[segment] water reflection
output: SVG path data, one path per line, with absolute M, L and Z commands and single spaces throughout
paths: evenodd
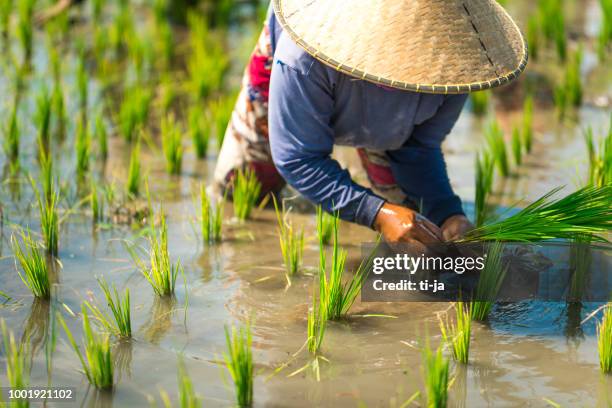
M 122 379 L 125 375 L 128 379 L 132 377 L 132 371 L 131 371 L 133 352 L 133 341 L 130 339 L 124 339 L 115 344 L 112 352 L 114 361 L 115 373 L 115 382 L 117 383 L 121 382 Z
M 81 407 L 94 408 L 112 408 L 114 404 L 114 390 L 98 390 L 91 386 L 89 386 L 80 405 Z
M 172 319 L 174 315 L 176 303 L 176 297 L 162 297 L 156 296 L 152 305 L 149 318 L 145 324 L 140 329 L 144 331 L 144 335 L 147 340 L 154 344 L 159 344 L 160 341 L 170 329 L 172 326 Z

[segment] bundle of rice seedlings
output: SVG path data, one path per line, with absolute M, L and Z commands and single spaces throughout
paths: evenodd
M 113 376 L 114 368 L 111 349 L 110 338 L 108 334 L 101 334 L 97 333 L 92 329 L 87 312 L 86 306 L 82 305 L 83 327 L 83 353 L 60 314 L 58 318 L 65 331 L 69 341 L 81 363 L 82 368 L 90 384 L 99 389 L 112 389 L 114 380 Z
M 201 231 L 203 242 L 208 244 L 222 241 L 223 210 L 224 204 L 224 199 L 213 208 L 206 192 L 205 186 L 201 184 L 200 191 L 200 202 L 201 224 Z
M 94 126 L 94 134 L 98 144 L 98 154 L 102 160 L 106 160 L 108 156 L 108 135 L 104 121 L 103 116 L 100 111 L 96 116 Z
M 14 334 L 7 329 L 4 319 L 0 320 L 0 328 L 2 333 L 3 343 L 3 354 L 6 361 L 5 365 L 6 369 L 6 375 L 10 388 L 15 390 L 20 389 L 27 389 L 30 384 L 31 362 L 31 355 L 28 341 L 22 342 L 18 346 L 15 339 Z M 20 399 L 11 402 L 11 407 L 20 408 L 25 408 L 29 407 L 29 401 Z
M 580 106 L 582 103 L 583 95 L 581 73 L 581 66 L 583 58 L 583 49 L 580 45 L 577 50 L 572 54 L 565 76 L 565 83 L 568 101 L 568 103 L 576 107 Z
M 105 330 L 117 337 L 124 338 L 130 338 L 132 334 L 131 324 L 130 297 L 129 289 L 126 288 L 122 299 L 115 286 L 110 286 L 103 278 L 99 278 L 98 283 L 104 294 L 106 301 L 111 313 L 104 312 L 97 306 L 88 302 L 84 302 L 84 305 L 90 310 L 94 317 L 98 320 Z
M 92 212 L 92 218 L 94 223 L 98 223 L 104 219 L 104 205 L 103 198 L 104 198 L 103 194 L 99 194 L 97 184 L 92 181 L 90 190 L 90 204 Z
M 178 96 L 176 88 L 172 77 L 168 74 L 163 74 L 158 88 L 159 100 L 159 104 L 163 113 L 166 114 L 170 112 L 174 103 Z M 192 110 L 200 110 L 195 106 L 191 106 L 189 111 L 190 125 L 192 125 L 191 120 L 191 114 Z
M 321 206 L 317 206 L 317 232 L 320 240 L 326 245 L 330 243 L 332 238 L 334 225 L 337 221 L 338 216 L 335 214 L 333 215 L 323 211 Z
M 280 210 L 274 197 L 273 198 L 278 225 L 279 241 L 285 267 L 287 281 L 290 286 L 291 278 L 297 274 L 301 266 L 302 262 L 304 243 L 304 239 L 303 228 L 299 230 L 294 227 L 293 223 L 288 220 L 288 213 L 284 208 Z
M 612 1 L 608 0 L 600 0 L 599 3 L 602 10 L 602 21 L 601 26 L 598 37 L 598 56 L 601 61 L 605 60 L 607 52 L 609 52 L 610 48 L 610 43 L 612 40 Z
M 506 145 L 504 139 L 504 135 L 497 121 L 492 121 L 486 130 L 486 138 L 489 150 L 489 152 L 494 163 L 503 177 L 509 176 L 510 172 Z
M 20 133 L 17 110 L 17 106 L 14 106 L 11 112 L 9 121 L 7 125 L 3 128 L 4 132 L 3 148 L 6 156 L 9 162 L 14 163 L 18 163 L 19 159 L 20 141 Z
M 200 408 L 202 405 L 202 401 L 199 395 L 195 392 L 192 381 L 187 371 L 183 360 L 179 360 L 178 369 L 179 398 L 179 404 L 180 408 Z
M 232 183 L 233 185 L 233 201 L 234 215 L 238 220 L 243 221 L 249 217 L 253 209 L 260 197 L 261 187 L 262 187 L 255 173 L 252 169 L 248 168 L 244 170 L 241 169 L 235 172 Z
M 140 143 L 138 142 L 134 145 L 133 145 L 131 150 L 129 167 L 128 172 L 128 176 L 126 186 L 126 192 L 129 197 L 136 197 L 139 195 L 141 180 L 141 174 L 140 151 Z
M 49 269 L 45 259 L 41 252 L 38 244 L 32 239 L 29 231 L 26 232 L 22 230 L 20 233 L 21 240 L 26 248 L 23 250 L 14 234 L 11 237 L 11 245 L 16 260 L 23 270 L 23 274 L 18 271 L 19 276 L 23 282 L 30 290 L 35 297 L 46 300 L 50 299 L 51 293 L 51 282 L 49 276 Z
M 230 122 L 232 117 L 236 99 L 236 95 L 232 93 L 231 95 L 223 96 L 210 102 L 209 108 L 212 118 L 213 126 L 215 130 L 215 135 L 218 148 L 222 146 L 226 130 Z
M 201 108 L 194 106 L 189 109 L 189 125 L 191 138 L 197 157 L 201 159 L 205 158 L 207 154 L 211 127 L 209 126 Z
M 512 133 L 511 145 L 514 161 L 517 166 L 520 166 L 522 162 L 522 149 L 523 151 L 521 136 L 519 129 L 515 127 Z
M 572 239 L 577 235 L 593 235 L 593 241 L 607 242 L 606 238 L 595 235 L 609 232 L 612 228 L 612 209 L 609 204 L 612 200 L 612 184 L 603 187 L 589 186 L 580 189 L 560 199 L 551 198 L 563 188 L 554 189 L 520 211 L 504 219 L 477 227 L 466 235 L 465 241 L 496 241 L 519 242 L 534 242 L 555 239 Z
M 91 138 L 89 130 L 86 123 L 80 118 L 77 123 L 75 144 L 76 156 L 76 170 L 79 177 L 86 175 L 89 169 L 89 159 L 91 148 Z
M 18 2 L 18 20 L 17 33 L 23 52 L 24 60 L 24 64 L 28 64 L 32 57 L 33 43 L 33 17 L 35 4 L 35 0 L 24 0 Z
M 6 0 L 0 3 L 0 34 L 6 38 L 8 37 L 10 30 L 10 19 L 13 8 L 13 0 Z
M 440 328 L 444 342 L 451 347 L 453 358 L 457 361 L 467 365 L 469 358 L 469 352 L 471 337 L 471 305 L 467 305 L 460 301 L 455 303 L 454 307 L 456 311 L 454 322 L 450 322 L 447 313 L 444 321 L 440 316 Z
M 79 99 L 79 105 L 83 113 L 85 113 L 87 109 L 88 103 L 88 90 L 89 78 L 88 73 L 86 67 L 86 61 L 84 48 L 81 44 L 79 54 L 79 60 L 77 65 L 76 78 L 76 82 L 78 91 Z
M 312 355 L 317 356 L 320 352 L 324 338 L 328 319 L 326 315 L 326 309 L 320 307 L 319 301 L 313 295 L 313 306 L 308 310 L 307 331 L 308 338 L 307 341 L 308 350 Z
M 159 296 L 164 297 L 173 296 L 174 294 L 177 277 L 182 268 L 180 262 L 173 264 L 170 259 L 168 248 L 167 228 L 165 216 L 162 212 L 161 217 L 161 222 L 159 236 L 154 234 L 149 238 L 150 244 L 149 259 L 150 257 L 150 266 L 145 268 L 141 261 L 141 271 L 143 275 L 151 285 L 155 293 Z
M 542 0 L 538 2 L 538 20 L 542 29 L 543 34 L 548 43 L 554 43 L 559 59 L 564 61 L 566 56 L 567 42 L 565 28 L 565 19 L 563 7 L 563 2 L 560 0 Z
M 53 184 L 51 181 L 50 189 L 48 196 L 42 197 L 37 187 L 33 184 L 32 184 L 38 205 L 43 239 L 48 255 L 58 256 L 59 226 L 59 219 L 57 209 L 57 205 L 59 198 L 57 191 L 54 190 Z
M 488 110 L 489 103 L 490 99 L 490 91 L 480 91 L 478 92 L 474 92 L 470 93 L 471 109 L 474 114 L 480 116 L 484 115 Z
M 489 214 L 487 203 L 487 199 L 492 190 L 494 175 L 494 170 L 493 161 L 490 155 L 487 151 L 484 151 L 481 156 L 477 154 L 475 164 L 476 169 L 475 204 L 475 222 L 476 226 L 480 226 L 484 224 Z
M 150 106 L 152 98 L 152 93 L 145 87 L 137 85 L 133 85 L 125 88 L 123 98 L 119 110 L 118 120 L 119 132 L 127 142 L 132 142 L 138 133 L 146 124 L 149 114 Z
M 105 2 L 104 0 L 93 0 L 92 3 L 92 19 L 95 25 L 97 25 L 101 20 L 103 10 Z
M 54 86 L 51 97 L 52 111 L 55 117 L 56 123 L 55 131 L 57 136 L 63 137 L 65 133 L 67 116 L 63 90 L 61 84 L 56 83 Z
M 227 347 L 227 353 L 224 353 L 225 364 L 234 383 L 236 396 L 236 402 L 239 407 L 248 407 L 252 405 L 253 399 L 253 362 L 251 344 L 252 346 L 252 337 L 250 323 L 239 329 L 232 327 L 230 332 L 226 326 L 225 331 Z
M 183 151 L 182 140 L 182 130 L 176 122 L 173 114 L 169 114 L 162 119 L 161 127 L 162 145 L 166 161 L 166 169 L 169 174 L 177 175 L 181 173 Z
M 610 126 L 607 136 L 601 140 L 598 148 L 594 142 L 592 129 L 588 126 L 585 136 L 589 160 L 589 169 L 588 184 L 600 187 L 612 184 L 612 120 Z
M 172 26 L 165 19 L 162 23 L 155 25 L 154 35 L 155 41 L 154 40 L 155 54 L 159 56 L 158 63 L 160 70 L 168 70 L 171 68 L 174 57 L 174 34 L 172 30 Z
M 522 136 L 522 143 L 527 153 L 530 153 L 532 149 L 533 139 L 533 98 L 530 94 L 524 101 L 523 110 L 523 116 L 521 136 Z
M 537 15 L 533 15 L 528 19 L 527 30 L 526 34 L 528 46 L 530 57 L 537 61 L 538 58 L 540 44 L 539 46 L 540 40 L 539 27 Z
M 50 133 L 51 111 L 52 101 L 46 86 L 43 85 L 40 90 L 36 98 L 36 109 L 34 115 L 34 121 L 38 130 L 38 145 L 43 147 L 45 151 L 49 151 Z
M 436 351 L 432 351 L 428 340 L 422 352 L 422 357 L 424 369 L 425 384 L 427 399 L 427 407 L 446 407 L 448 399 L 449 375 L 449 359 L 444 357 L 442 347 L 438 347 Z
M 608 304 L 604 309 L 602 320 L 597 327 L 597 337 L 599 356 L 600 366 L 602 373 L 608 373 L 612 372 L 612 304 Z
M 570 270 L 571 274 L 568 291 L 568 302 L 580 302 L 586 293 L 589 279 L 589 274 L 592 261 L 592 257 L 590 245 L 591 242 L 590 237 L 578 236 L 572 242 L 570 250 Z
M 472 320 L 482 321 L 486 320 L 493 306 L 506 275 L 507 267 L 503 262 L 502 258 L 503 252 L 503 246 L 501 242 L 495 242 L 487 247 L 486 258 L 484 267 L 480 274 L 476 289 L 470 307 L 470 312 Z

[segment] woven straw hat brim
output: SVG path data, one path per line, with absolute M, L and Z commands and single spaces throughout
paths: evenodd
M 503 8 L 493 0 L 273 0 L 275 14 L 284 31 L 300 46 L 319 61 L 350 76 L 394 88 L 419 92 L 444 94 L 469 92 L 487 89 L 506 84 L 517 78 L 525 69 L 527 62 L 527 46 L 519 28 Z

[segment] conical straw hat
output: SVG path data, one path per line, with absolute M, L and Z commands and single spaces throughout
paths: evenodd
M 348 75 L 394 88 L 429 93 L 463 93 L 491 88 L 508 83 L 520 75 L 527 63 L 527 47 L 518 27 L 502 7 L 492 0 L 272 0 L 278 21 L 295 42 L 320 61 Z

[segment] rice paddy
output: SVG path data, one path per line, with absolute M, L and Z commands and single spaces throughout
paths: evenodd
M 268 2 L 223 0 L 133 2 L 90 0 L 42 24 L 40 17 L 45 1 L 0 1 L 0 39 L 5 57 L 0 67 L 1 107 L 0 271 L 0 314 L 6 333 L 0 357 L 1 385 L 75 386 L 77 399 L 65 406 L 147 406 L 147 395 L 163 407 L 236 406 L 524 406 L 556 403 L 561 406 L 609 406 L 612 376 L 600 374 L 610 370 L 610 308 L 589 300 L 593 282 L 602 271 L 601 248 L 609 245 L 610 159 L 610 1 L 505 1 L 505 5 L 527 35 L 531 57 L 526 73 L 510 87 L 473 93 L 443 146 L 451 184 L 477 228 L 466 240 L 487 244 L 487 263 L 473 293 L 463 293 L 463 303 L 415 302 L 368 302 L 360 300 L 360 286 L 368 271 L 362 242 L 376 242 L 377 234 L 317 209 L 287 187 L 277 196 L 278 214 L 250 165 L 235 173 L 228 192 L 214 192 L 213 171 L 228 125 L 240 125 L 232 114 L 245 66 L 260 31 Z M 566 301 L 544 303 L 532 301 L 496 303 L 502 281 L 515 275 L 505 264 L 501 242 L 545 242 L 555 239 L 567 245 L 570 272 L 558 271 L 568 283 Z M 355 150 L 337 145 L 333 154 L 356 182 L 369 186 Z

